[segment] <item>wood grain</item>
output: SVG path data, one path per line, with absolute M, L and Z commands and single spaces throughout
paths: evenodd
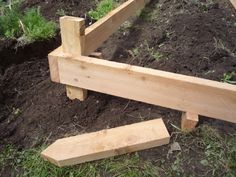
M 100 159 L 132 152 L 145 149 L 151 148 L 169 143 L 170 137 L 162 119 L 157 119 L 148 121 L 109 129 L 100 131 L 92 133 L 84 134 L 58 140 L 41 153 L 42 157 L 58 166 L 64 166 L 73 165 L 81 163 Z
M 161 106 L 178 110 L 185 112 L 191 112 L 201 115 L 236 123 L 236 86 L 234 85 L 188 76 L 141 67 L 109 61 L 90 57 L 82 56 L 75 57 L 74 59 L 65 57 L 61 51 L 61 53 L 57 51 L 53 54 L 58 57 L 58 63 L 60 79 L 60 83 L 70 85 L 76 87 L 80 87 L 95 91 L 143 102 Z
M 85 37 L 84 38 L 85 28 L 85 20 L 82 18 L 73 17 L 69 16 L 65 16 L 60 18 L 61 37 L 62 39 L 62 48 L 63 52 L 72 56 L 81 55 L 85 54 L 84 53 Z M 71 100 L 78 99 L 83 102 L 87 97 L 87 91 L 82 88 L 75 87 L 71 86 L 66 86 L 66 89 L 67 97 L 71 99 Z
M 199 120 L 199 118 L 198 114 L 188 112 L 184 112 L 182 113 L 181 122 L 181 129 L 184 131 L 193 131 L 191 130 L 195 129 L 196 126 Z

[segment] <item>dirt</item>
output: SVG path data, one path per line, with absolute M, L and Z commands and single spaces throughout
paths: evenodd
M 99 130 L 161 117 L 163 118 L 170 133 L 175 130 L 171 124 L 179 126 L 181 113 L 177 111 L 94 92 L 89 92 L 88 98 L 83 102 L 69 100 L 66 96 L 64 86 L 50 81 L 47 57 L 48 52 L 60 45 L 60 37 L 58 36 L 53 39 L 31 44 L 15 49 L 15 41 L 5 41 L 0 46 L 1 69 L 0 82 L 0 148 L 10 143 L 19 148 L 27 148 L 50 143 L 59 138 L 77 134 Z M 151 2 L 145 10 L 145 14 L 133 19 L 131 27 L 124 27 L 108 39 L 100 49 L 106 58 L 110 60 L 148 67 L 178 73 L 221 81 L 224 73 L 236 71 L 236 19 L 236 14 L 230 3 L 226 0 L 211 4 L 207 7 L 185 1 L 160 0 Z M 72 15 L 81 17 L 95 5 L 89 1 L 35 1 L 26 1 L 23 7 L 40 6 L 43 14 L 46 18 L 54 20 L 58 19 L 57 10 L 63 9 Z M 236 133 L 236 125 L 231 123 L 201 117 L 200 123 L 210 124 L 225 132 Z M 169 147 L 165 145 L 162 150 L 143 151 L 142 157 L 153 159 Z M 158 60 L 150 55 L 150 50 L 159 52 L 162 56 Z M 140 51 L 138 56 L 133 56 L 131 51 L 138 47 Z M 151 14 L 155 14 L 155 19 L 149 20 Z M 144 48 L 148 44 L 149 52 Z M 207 4 L 205 0 L 200 2 Z

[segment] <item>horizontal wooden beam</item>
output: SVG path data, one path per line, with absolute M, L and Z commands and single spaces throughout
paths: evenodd
M 109 13 L 104 17 L 92 25 L 85 29 L 85 55 L 89 55 L 90 53 L 95 51 L 105 40 L 107 40 L 110 35 L 117 30 L 119 26 L 131 16 L 136 13 L 136 11 L 145 7 L 145 4 L 149 2 L 151 0 L 129 0 L 124 3 Z
M 135 66 L 84 56 L 79 56 L 72 59 L 71 57 L 63 53 L 60 48 L 49 54 L 49 61 L 52 60 L 55 68 L 50 70 L 56 74 L 51 73 L 51 75 L 60 76 L 55 81 L 60 83 L 95 91 L 130 99 L 161 106 L 178 110 L 197 114 L 223 120 L 236 123 L 236 86 L 230 84 L 224 83 L 178 74 L 157 70 Z M 55 62 L 55 58 L 57 58 L 57 62 Z
M 51 145 L 41 153 L 44 159 L 49 161 L 59 166 L 64 166 L 73 165 L 81 163 L 100 159 L 123 154 L 155 147 L 163 145 L 169 143 L 170 137 L 162 119 L 157 119 L 149 121 L 114 128 L 91 133 L 60 139 Z

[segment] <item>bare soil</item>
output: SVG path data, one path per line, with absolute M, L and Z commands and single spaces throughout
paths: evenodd
M 99 130 L 161 117 L 163 118 L 170 133 L 175 131 L 171 124 L 179 126 L 181 113 L 178 111 L 116 97 L 90 91 L 88 98 L 83 102 L 69 100 L 66 96 L 64 86 L 50 81 L 47 54 L 61 44 L 59 35 L 53 39 L 35 43 L 15 49 L 15 41 L 3 41 L 0 45 L 0 141 L 0 148 L 10 143 L 21 149 L 34 147 L 43 143 L 50 143 L 59 138 L 86 132 Z M 205 8 L 187 1 L 153 0 L 147 7 L 143 16 L 132 20 L 132 27 L 121 29 L 109 38 L 100 49 L 106 58 L 110 60 L 148 67 L 183 74 L 221 81 L 224 73 L 236 71 L 236 12 L 227 0 L 215 2 Z M 56 13 L 59 8 L 66 8 L 72 15 L 82 17 L 95 5 L 89 1 L 39 1 L 26 1 L 23 8 L 40 5 L 42 13 L 49 19 L 57 21 L 58 17 Z M 236 133 L 236 125 L 231 123 L 201 117 L 200 123 L 210 124 L 223 132 Z M 169 146 L 142 152 L 142 158 L 152 160 L 167 153 Z M 146 44 L 161 54 L 160 60 L 156 60 L 143 48 Z M 132 56 L 131 50 L 138 47 L 141 51 L 137 57 Z M 154 20 L 148 20 L 155 15 Z

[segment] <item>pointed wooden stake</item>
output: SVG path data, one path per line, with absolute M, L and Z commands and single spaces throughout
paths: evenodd
M 44 159 L 60 167 L 65 166 L 73 165 L 105 158 L 132 152 L 151 148 L 163 145 L 168 144 L 170 139 L 170 136 L 162 119 L 156 119 L 152 120 L 133 124 L 100 131 L 61 139 L 58 140 L 47 148 L 41 154 Z

